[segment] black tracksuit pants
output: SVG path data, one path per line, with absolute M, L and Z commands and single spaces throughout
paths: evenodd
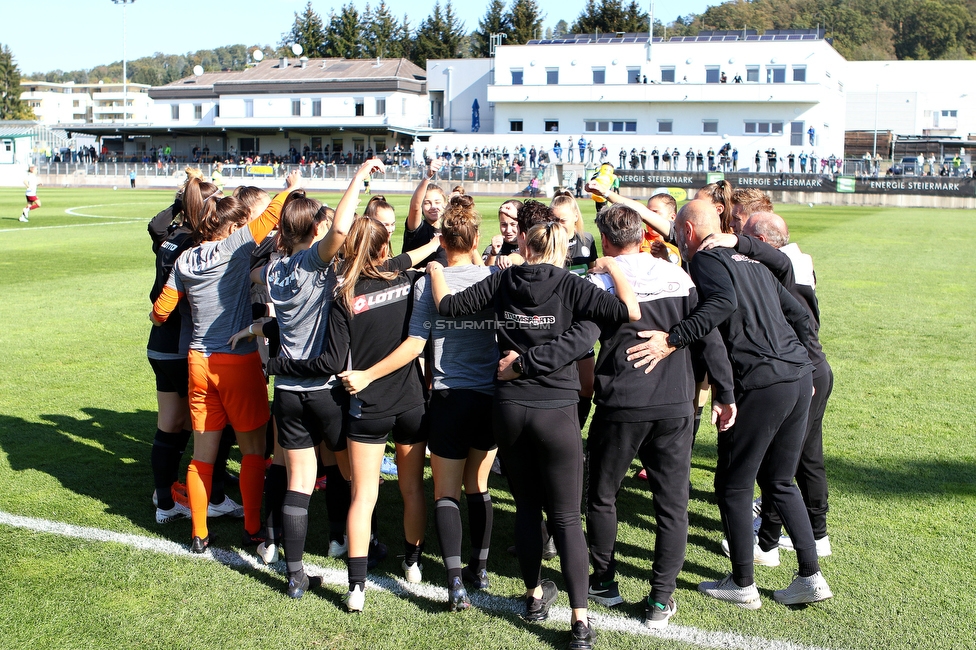
M 684 562 L 687 539 L 690 467 L 693 439 L 693 416 L 644 422 L 615 422 L 606 419 L 606 413 L 598 409 L 590 430 L 587 445 L 589 456 L 589 487 L 586 522 L 595 581 L 604 582 L 614 579 L 616 565 L 614 550 L 617 533 L 617 494 L 634 458 L 638 457 L 646 470 L 652 494 L 657 527 L 651 583 L 651 599 L 659 603 L 666 603 L 675 590 L 677 577 Z
M 833 375 L 830 367 L 825 360 L 816 369 L 823 371 L 813 382 L 815 391 L 811 403 L 806 436 L 804 441 L 796 474 L 796 482 L 804 501 L 813 531 L 815 540 L 827 536 L 828 489 L 824 464 L 823 445 L 823 419 L 827 402 L 833 387 Z M 762 524 L 758 533 L 760 546 L 765 550 L 769 550 L 777 545 L 781 531 L 781 519 L 764 498 L 762 510 Z
M 555 408 L 532 408 L 511 402 L 494 403 L 494 427 L 500 455 L 506 469 L 516 507 L 515 542 L 521 573 L 526 589 L 533 589 L 540 584 L 543 543 L 541 537 L 543 508 L 546 512 L 549 529 L 554 539 L 572 608 L 587 608 L 588 578 L 588 556 L 580 515 L 582 491 L 583 453 L 576 404 Z
M 729 430 L 718 434 L 718 460 L 715 479 L 715 492 L 730 550 L 733 576 L 739 584 L 746 585 L 754 581 L 752 510 L 754 486 L 757 481 L 764 496 L 780 515 L 793 541 L 800 565 L 817 566 L 817 559 L 813 534 L 800 492 L 793 482 L 806 430 L 812 391 L 812 375 L 808 374 L 797 380 L 741 392 L 736 398 L 737 414 L 735 425 Z

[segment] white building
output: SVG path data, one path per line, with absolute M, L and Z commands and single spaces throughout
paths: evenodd
M 113 124 L 127 122 L 146 124 L 150 118 L 151 101 L 148 94 L 150 86 L 143 84 L 129 83 L 125 85 L 117 83 L 76 84 L 72 82 L 58 83 L 22 80 L 21 85 L 22 90 L 21 99 L 33 109 L 39 123 L 47 125 L 100 124 Z M 128 107 L 127 114 L 122 113 L 124 104 Z
M 847 64 L 848 89 L 847 118 L 847 130 L 868 131 L 891 131 L 898 135 L 969 138 L 976 135 L 976 91 L 969 84 L 976 74 L 976 61 L 852 61 Z
M 152 140 L 133 143 L 138 147 L 170 145 L 175 155 L 186 156 L 194 148 L 207 149 L 214 154 L 284 154 L 292 149 L 302 154 L 306 147 L 317 155 L 351 154 L 358 159 L 369 150 L 380 152 L 399 144 L 409 149 L 416 135 L 429 132 L 430 110 L 423 70 L 405 59 L 349 60 L 341 59 L 266 60 L 243 71 L 204 73 L 149 90 L 153 103 L 150 119 L 151 127 L 125 130 L 128 136 L 149 135 Z
M 454 82 L 454 119 L 444 123 L 457 129 L 455 134 L 438 134 L 430 142 L 444 146 L 531 146 L 550 148 L 557 139 L 564 145 L 582 138 L 607 147 L 614 163 L 620 149 L 641 149 L 718 150 L 726 141 L 739 150 L 740 168 L 752 166 L 754 152 L 775 148 L 780 156 L 814 151 L 818 156 L 841 155 L 844 147 L 846 62 L 826 41 L 814 34 L 748 35 L 727 33 L 656 41 L 648 48 L 647 37 L 629 35 L 613 38 L 578 37 L 496 48 L 482 113 L 492 117 L 494 135 L 479 137 L 470 132 L 471 98 L 479 93 L 467 83 L 484 78 L 479 60 L 428 61 L 428 80 L 436 78 L 438 68 L 454 69 L 446 77 Z M 813 145 L 807 132 L 813 128 Z

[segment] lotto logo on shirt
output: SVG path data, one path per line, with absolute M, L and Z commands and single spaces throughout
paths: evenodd
M 353 302 L 353 314 L 359 314 L 363 312 L 382 305 L 396 303 L 407 299 L 410 293 L 411 287 L 408 283 L 398 287 L 356 296 Z

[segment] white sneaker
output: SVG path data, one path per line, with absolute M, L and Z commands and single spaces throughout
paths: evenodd
M 348 548 L 348 540 L 345 535 L 341 544 L 335 540 L 330 541 L 328 552 L 328 557 L 332 557 L 336 558 L 344 556 L 347 552 Z
M 156 520 L 157 524 L 166 524 L 181 519 L 190 518 L 191 514 L 189 508 L 178 503 L 174 503 L 173 509 L 165 510 L 156 507 Z
M 817 572 L 813 576 L 803 577 L 796 575 L 791 583 L 786 589 L 774 591 L 773 597 L 776 602 L 786 605 L 813 603 L 833 598 L 832 592 L 821 572 Z
M 402 568 L 407 582 L 416 584 L 422 582 L 422 565 L 418 563 L 408 564 L 404 561 L 402 564 Z
M 219 504 L 208 503 L 208 517 L 213 518 L 229 515 L 235 518 L 244 518 L 244 511 L 243 507 L 235 502 L 226 495 L 224 501 Z
M 344 600 L 346 605 L 347 611 L 352 612 L 363 612 L 365 601 L 365 594 L 361 587 L 357 585 L 354 589 L 348 592 Z
M 270 543 L 266 541 L 259 544 L 256 551 L 258 555 L 266 565 L 273 564 L 279 560 L 279 554 L 277 545 L 272 542 Z
M 815 541 L 817 554 L 820 557 L 826 557 L 831 556 L 832 553 L 829 535 Z M 795 548 L 790 537 L 787 535 L 783 535 L 780 537 L 779 544 L 780 548 L 789 551 L 795 551 Z
M 21 214 L 18 221 L 27 223 L 29 220 L 27 216 L 23 214 Z
M 775 548 L 769 551 L 764 551 L 760 548 L 756 537 L 754 537 L 754 542 L 753 546 L 754 554 L 754 564 L 769 567 L 775 567 L 780 565 L 779 552 L 779 547 Z M 722 539 L 721 546 L 723 553 L 726 557 L 730 557 L 730 551 L 727 539 Z
M 746 609 L 755 610 L 761 608 L 761 602 L 759 593 L 755 583 L 745 587 L 739 587 L 734 581 L 731 573 L 721 580 L 716 582 L 709 581 L 700 583 L 697 590 L 716 599 L 732 603 Z

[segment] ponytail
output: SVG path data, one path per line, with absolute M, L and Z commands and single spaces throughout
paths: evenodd
M 442 219 L 441 239 L 444 249 L 454 252 L 466 253 L 472 250 L 477 244 L 481 219 L 480 215 L 474 208 L 474 200 L 469 196 L 461 194 L 453 195 Z
M 530 227 L 526 235 L 526 246 L 530 259 L 530 263 L 535 264 L 545 263 L 560 267 L 564 265 L 567 257 L 569 237 L 564 228 L 558 223 L 553 220 Z
M 345 240 L 343 249 L 344 257 L 342 272 L 342 281 L 339 295 L 351 318 L 355 313 L 355 292 L 357 282 L 362 278 L 380 279 L 391 281 L 398 275 L 394 272 L 383 271 L 380 267 L 384 260 L 380 257 L 388 242 L 389 236 L 385 226 L 375 219 L 367 217 L 360 217 L 355 220 Z

